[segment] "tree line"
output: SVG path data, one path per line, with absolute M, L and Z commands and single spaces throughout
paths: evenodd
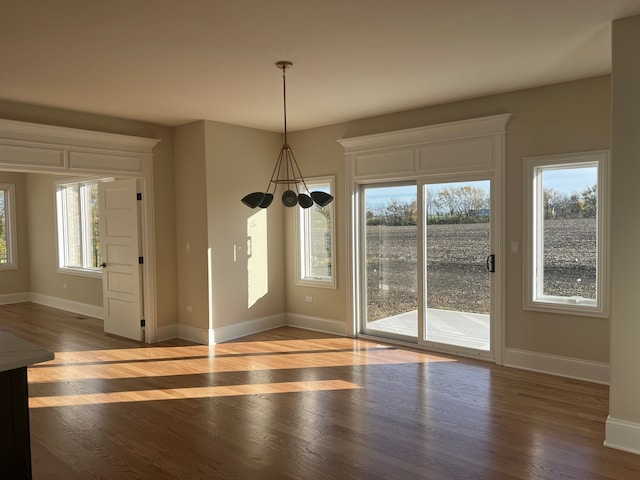
M 426 206 L 428 223 L 471 223 L 488 222 L 490 214 L 490 202 L 488 192 L 480 188 L 469 186 L 447 187 L 435 192 L 427 188 Z M 597 184 L 585 188 L 582 192 L 563 193 L 551 188 L 544 188 L 543 193 L 544 219 L 595 218 L 597 213 Z M 387 204 L 368 209 L 366 213 L 366 225 L 409 226 L 417 224 L 417 199 L 409 202 L 396 199 L 390 199 Z
M 435 192 L 431 189 L 427 189 L 426 208 L 429 223 L 466 223 L 485 222 L 489 220 L 490 209 L 489 194 L 485 190 L 470 186 L 461 186 L 457 187 L 446 187 Z M 417 199 L 409 202 L 396 199 L 390 199 L 387 204 L 368 209 L 366 213 L 367 225 L 405 226 L 417 224 Z
M 597 213 L 597 185 L 588 186 L 581 192 L 574 192 L 570 194 L 559 192 L 555 189 L 543 188 L 543 199 L 544 219 L 551 219 L 588 218 L 595 218 Z

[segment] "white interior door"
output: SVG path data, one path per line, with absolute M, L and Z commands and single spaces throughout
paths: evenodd
M 108 333 L 137 340 L 142 340 L 141 320 L 143 316 L 141 296 L 141 266 L 139 262 L 140 251 L 139 242 L 137 188 L 135 178 L 113 182 L 99 183 L 100 244 L 103 262 L 103 303 L 105 312 L 104 321 L 104 331 Z

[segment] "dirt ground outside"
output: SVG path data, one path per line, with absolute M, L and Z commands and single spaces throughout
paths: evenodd
M 428 226 L 426 243 L 427 253 L 426 291 L 428 307 L 477 313 L 489 313 L 489 293 L 490 279 L 485 260 L 489 254 L 489 223 L 473 223 L 469 224 L 440 224 Z M 368 226 L 366 242 L 368 322 L 417 309 L 417 226 Z M 545 225 L 544 267 L 545 271 L 545 295 L 596 297 L 596 257 L 595 218 L 576 219 L 546 220 Z M 508 257 L 506 261 L 522 261 L 522 255 Z M 496 262 L 505 261 L 496 254 Z

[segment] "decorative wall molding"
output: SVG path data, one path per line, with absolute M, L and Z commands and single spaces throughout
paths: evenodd
M 80 173 L 89 173 L 102 172 L 106 169 L 112 173 L 130 174 L 135 173 L 140 174 L 144 172 L 144 159 L 151 159 L 153 147 L 160 141 L 156 139 L 31 123 L 0 119 L 0 166 L 23 171 L 42 171 Z
M 503 114 L 463 120 L 402 130 L 349 138 L 338 140 L 344 148 L 346 153 L 362 152 L 396 147 L 400 145 L 407 146 L 414 146 L 431 143 L 497 135 L 506 133 L 506 124 L 512 114 Z
M 539 353 L 511 348 L 506 348 L 504 355 L 504 366 L 528 370 L 601 384 L 609 384 L 609 365 L 604 363 L 588 361 L 572 358 Z
M 613 418 L 609 416 L 606 422 L 604 446 L 615 449 L 624 451 L 635 454 L 640 454 L 640 424 L 617 419 Z

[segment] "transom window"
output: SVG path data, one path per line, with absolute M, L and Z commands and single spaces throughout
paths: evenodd
M 90 275 L 101 275 L 101 261 L 99 233 L 98 184 L 98 179 L 68 182 L 60 182 L 56 184 L 57 237 L 58 245 L 58 267 L 66 273 L 72 273 Z
M 15 187 L 11 184 L 0 184 L 0 269 L 17 269 L 17 249 L 15 215 Z
M 334 209 L 334 201 L 325 207 L 321 207 L 316 204 L 307 209 L 299 208 L 297 220 L 298 233 L 297 250 L 297 284 L 305 285 L 335 288 Z M 334 177 L 307 179 L 307 185 L 310 191 L 323 191 L 334 196 Z
M 605 316 L 607 312 L 606 298 L 607 278 L 607 186 L 608 152 L 601 151 L 576 154 L 525 158 L 526 177 L 527 229 L 526 308 L 559 311 L 565 313 L 598 316 Z

